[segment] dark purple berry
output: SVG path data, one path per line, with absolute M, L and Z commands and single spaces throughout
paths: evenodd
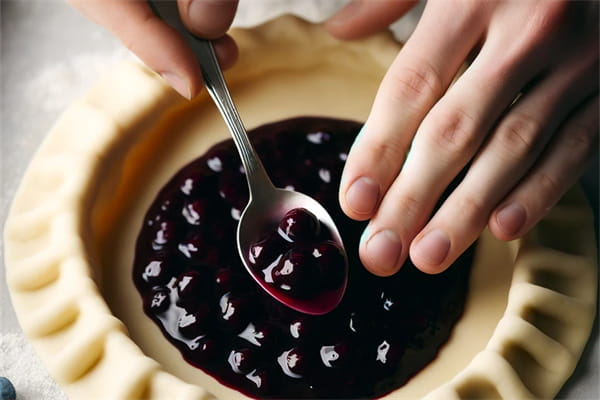
M 220 268 L 215 272 L 215 276 L 214 280 L 219 292 L 223 293 L 231 291 L 236 285 L 236 281 L 240 278 L 235 275 L 231 268 Z
M 191 356 L 192 361 L 199 363 L 209 363 L 217 360 L 219 355 L 221 351 L 221 347 L 219 343 L 214 339 L 207 336 L 203 336 L 197 340 L 191 348 L 192 351 Z
M 322 145 L 331 142 L 332 138 L 332 134 L 328 132 L 322 131 L 315 131 L 317 132 L 312 132 L 307 134 L 306 137 L 307 141 L 308 141 L 313 144 L 318 145 Z
M 295 318 L 289 323 L 289 333 L 294 339 L 299 341 L 303 341 L 307 340 L 311 338 L 311 333 L 316 331 L 315 320 L 307 316 L 302 315 Z
M 277 357 L 277 362 L 284 374 L 292 378 L 298 379 L 306 377 L 307 374 L 311 366 L 310 357 L 307 351 L 302 350 L 298 347 L 294 347 L 284 351 Z
M 255 309 L 251 299 L 228 292 L 219 298 L 219 316 L 222 322 L 232 331 L 237 333 L 247 326 L 252 316 Z
M 255 369 L 246 375 L 246 378 L 254 384 L 256 388 L 259 392 L 263 394 L 267 394 L 271 389 L 273 385 L 271 376 L 267 372 L 266 370 L 262 369 Z
M 188 202 L 184 203 L 181 213 L 186 222 L 191 225 L 198 226 L 204 223 L 206 217 L 208 212 L 207 207 L 207 200 L 195 200 Z
M 190 270 L 179 275 L 175 284 L 176 291 L 179 297 L 178 304 L 194 304 L 201 300 L 209 289 L 209 283 L 207 278 L 197 270 Z
M 177 248 L 181 256 L 185 259 L 190 260 L 194 262 L 198 262 L 202 261 L 202 256 L 206 253 L 207 249 L 205 245 L 205 240 L 200 234 L 196 233 L 189 236 L 178 244 Z
M 256 323 L 250 322 L 244 330 L 238 334 L 238 338 L 239 337 L 245 340 L 255 346 L 263 349 L 267 349 L 271 347 L 274 343 L 275 339 L 275 335 L 274 328 L 269 324 L 264 322 Z
M 231 170 L 234 165 L 234 158 L 233 153 L 224 147 L 217 147 L 212 149 L 207 153 L 205 157 L 206 161 L 206 165 L 214 172 L 219 173 L 224 171 Z
M 314 294 L 317 287 L 318 277 L 316 266 L 311 256 L 303 248 L 291 250 L 283 256 L 272 272 L 273 284 L 281 290 L 292 295 L 300 297 L 309 297 Z
M 152 314 L 156 314 L 161 313 L 167 310 L 170 306 L 170 292 L 168 288 L 162 287 L 154 287 L 149 294 L 144 297 L 144 307 L 146 311 Z
M 201 304 L 192 312 L 185 312 L 180 315 L 177 321 L 177 325 L 180 333 L 187 338 L 195 338 L 206 333 L 206 330 L 209 325 L 210 310 L 207 304 Z
M 142 279 L 146 282 L 153 285 L 162 285 L 167 283 L 171 277 L 170 275 L 171 273 L 166 261 L 161 257 L 154 257 L 147 262 L 143 268 Z
M 317 218 L 307 210 L 303 208 L 297 208 L 288 211 L 279 223 L 278 230 L 279 235 L 289 242 L 314 240 L 320 232 L 320 224 Z
M 226 171 L 219 178 L 218 190 L 219 196 L 229 204 L 235 207 L 239 210 L 243 210 L 248 202 L 248 190 L 245 176 L 238 171 Z
M 176 230 L 174 222 L 169 221 L 161 221 L 158 225 L 153 235 L 152 240 L 152 248 L 157 251 L 165 248 L 171 241 L 175 239 L 176 235 L 175 234 Z
M 343 281 L 345 277 L 346 263 L 346 259 L 343 251 L 334 241 L 328 241 L 311 246 L 311 255 L 314 259 L 318 270 L 320 283 L 321 281 L 324 288 L 337 288 Z
M 281 254 L 286 251 L 287 243 L 279 235 L 273 234 L 251 245 L 248 252 L 248 261 L 258 269 L 263 269 L 267 267 L 277 260 Z
M 243 374 L 245 375 L 251 372 L 255 368 L 256 360 L 256 354 L 252 350 L 247 348 L 232 350 L 228 356 L 228 362 L 231 367 L 232 371 L 238 374 Z
M 325 345 L 320 347 L 319 353 L 321 362 L 325 367 L 330 368 L 340 368 L 347 367 L 351 362 L 352 347 L 346 342 L 342 341 L 333 345 Z

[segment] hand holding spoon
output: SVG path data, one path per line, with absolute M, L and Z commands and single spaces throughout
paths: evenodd
M 334 309 L 342 299 L 346 287 L 348 271 L 347 259 L 339 232 L 332 218 L 320 203 L 308 196 L 291 190 L 276 188 L 269 178 L 247 135 L 246 131 L 229 93 L 227 86 L 220 68 L 211 42 L 192 35 L 184 26 L 180 19 L 175 2 L 166 2 L 148 1 L 156 14 L 180 32 L 197 55 L 206 89 L 224 118 L 241 158 L 249 188 L 249 201 L 240 218 L 237 230 L 237 245 L 240 257 L 247 270 L 261 287 L 276 299 L 291 308 L 307 314 L 324 314 Z M 343 252 L 343 261 L 339 268 L 343 269 L 343 278 L 341 283 L 330 289 L 315 292 L 312 296 L 294 296 L 282 289 L 265 281 L 265 277 L 251 265 L 249 258 L 251 248 L 259 239 L 264 226 L 277 225 L 288 211 L 299 208 L 307 210 L 317 218 L 321 225 L 328 229 L 331 238 Z

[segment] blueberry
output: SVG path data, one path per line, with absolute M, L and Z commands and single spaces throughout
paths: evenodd
M 167 283 L 170 278 L 170 272 L 166 261 L 161 257 L 151 257 L 145 264 L 142 274 L 142 279 L 150 284 L 155 285 L 162 285 Z
M 272 234 L 252 244 L 248 252 L 248 259 L 250 263 L 255 266 L 257 270 L 261 270 L 267 267 L 279 257 L 282 252 L 287 248 L 286 244 L 279 235 Z
M 219 355 L 221 351 L 221 347 L 220 343 L 216 340 L 208 336 L 204 336 L 199 339 L 196 344 L 192 349 L 191 357 L 193 361 L 204 364 L 205 363 L 209 363 L 218 360 Z
M 317 218 L 307 210 L 303 208 L 296 208 L 287 212 L 281 220 L 278 227 L 278 232 L 287 242 L 305 241 L 314 240 L 318 235 L 320 231 L 320 224 Z
M 180 193 L 182 193 L 187 196 L 195 196 L 207 190 L 211 186 L 212 182 L 212 177 L 205 175 L 200 171 L 191 171 L 179 180 L 177 185 Z
M 177 324 L 179 331 L 184 337 L 192 339 L 206 333 L 206 331 L 210 324 L 210 319 L 211 315 L 209 306 L 205 304 L 201 304 L 195 308 L 193 312 L 186 312 L 181 314 L 177 320 Z
M 205 241 L 201 234 L 196 233 L 190 235 L 178 244 L 177 248 L 179 252 L 185 259 L 197 262 L 201 261 L 202 257 L 205 252 Z
M 215 273 L 214 281 L 217 288 L 219 292 L 223 293 L 231 291 L 235 287 L 238 277 L 234 273 L 231 268 L 219 268 Z
M 311 338 L 311 334 L 315 332 L 317 327 L 313 319 L 307 316 L 298 316 L 291 321 L 289 325 L 289 332 L 291 336 L 295 339 L 300 341 L 304 341 Z
M 220 177 L 218 187 L 219 196 L 229 204 L 235 206 L 238 210 L 243 210 L 248 202 L 249 197 L 246 180 L 245 176 L 238 171 L 226 171 Z
M 271 389 L 273 385 L 271 376 L 267 372 L 266 370 L 262 369 L 255 369 L 246 375 L 246 378 L 254 384 L 259 391 L 263 394 L 268 393 Z
M 350 345 L 346 342 L 342 341 L 332 345 L 327 345 L 321 346 L 319 352 L 322 364 L 328 368 L 342 368 L 350 365 L 351 361 L 352 349 Z
M 155 250 L 162 250 L 174 239 L 176 234 L 176 230 L 175 223 L 171 221 L 163 221 L 159 223 L 154 232 L 152 242 L 152 248 Z
M 170 306 L 170 292 L 168 288 L 164 287 L 155 287 L 149 294 L 144 297 L 144 307 L 146 311 L 152 314 L 156 314 L 161 313 L 167 310 Z
M 0 399 L 3 400 L 15 400 L 16 398 L 16 391 L 13 385 L 9 379 L 0 376 Z
M 294 347 L 284 351 L 277 357 L 277 361 L 283 373 L 288 376 L 297 379 L 304 378 L 311 368 L 310 353 L 304 349 L 298 347 Z
M 247 326 L 252 316 L 252 313 L 256 308 L 250 297 L 241 296 L 231 292 L 223 294 L 219 300 L 219 317 L 226 327 L 228 327 L 230 331 L 238 332 Z
M 214 172 L 219 173 L 231 169 L 234 164 L 234 158 L 233 153 L 226 148 L 221 146 L 213 148 L 205 155 L 206 165 Z
M 182 208 L 181 213 L 187 223 L 191 225 L 197 226 L 204 223 L 206 217 L 208 213 L 207 200 L 193 200 L 195 201 L 186 202 Z
M 175 284 L 179 298 L 177 302 L 179 304 L 192 304 L 198 302 L 206 293 L 209 289 L 208 278 L 204 277 L 199 271 L 194 270 L 190 270 L 179 275 Z
M 311 256 L 307 253 L 305 248 L 294 248 L 284 255 L 273 270 L 273 282 L 276 287 L 289 294 L 300 297 L 310 297 L 314 294 L 318 280 L 317 270 L 314 262 Z
M 334 241 L 327 241 L 325 242 L 319 243 L 311 247 L 311 255 L 314 259 L 319 272 L 319 278 L 323 285 L 324 289 L 336 288 L 341 285 L 345 277 L 346 259 L 342 249 Z
M 275 343 L 276 335 L 275 329 L 269 323 L 263 322 L 258 322 L 256 323 L 250 322 L 246 328 L 241 332 L 237 336 L 245 340 L 253 345 L 262 349 L 268 349 L 272 347 Z
M 256 356 L 255 352 L 247 348 L 232 350 L 229 354 L 227 359 L 232 371 L 238 374 L 247 374 L 255 369 L 256 360 Z

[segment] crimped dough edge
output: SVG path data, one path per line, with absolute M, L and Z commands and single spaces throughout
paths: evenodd
M 130 338 L 123 323 L 112 314 L 99 289 L 94 246 L 87 241 L 92 237 L 92 210 L 107 194 L 98 192 L 98 180 L 103 179 L 108 164 L 118 177 L 119 163 L 141 134 L 157 123 L 161 114 L 180 107 L 184 102 L 158 76 L 139 64 L 127 63 L 120 66 L 105 80 L 66 110 L 53 127 L 30 163 L 12 204 L 4 230 L 7 282 L 20 324 L 51 374 L 72 399 L 211 399 L 216 397 L 199 386 L 190 384 L 164 371 L 156 361 L 146 356 Z M 549 215 L 523 239 L 514 243 L 516 258 L 507 308 L 486 347 L 455 377 L 427 395 L 426 399 L 470 399 L 474 398 L 531 399 L 553 397 L 573 371 L 591 331 L 595 313 L 597 290 L 597 262 L 591 211 L 579 189 L 569 193 Z M 257 60 L 254 51 L 266 45 L 322 46 L 324 52 L 336 46 L 350 47 L 384 66 L 388 65 L 399 48 L 388 35 L 380 35 L 368 40 L 341 44 L 323 33 L 322 27 L 285 15 L 257 28 L 232 31 L 241 49 L 238 70 L 249 69 Z M 283 67 L 290 62 L 298 65 L 313 61 L 293 58 L 281 61 Z

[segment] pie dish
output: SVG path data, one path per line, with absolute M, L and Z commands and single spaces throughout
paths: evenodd
M 131 279 L 132 251 L 142 216 L 158 189 L 183 165 L 229 135 L 209 99 L 204 93 L 192 102 L 184 102 L 154 74 L 139 64 L 124 64 L 63 113 L 32 160 L 14 200 L 5 227 L 7 281 L 20 324 L 53 376 L 71 398 L 136 398 L 159 399 L 244 398 L 240 394 L 186 363 L 145 316 Z M 548 398 L 554 396 L 574 369 L 592 328 L 596 305 L 597 265 L 591 213 L 580 190 L 574 188 L 543 221 L 522 240 L 500 244 L 484 232 L 475 256 L 466 309 L 451 338 L 432 363 L 389 397 L 441 399 L 480 398 Z M 331 38 L 319 27 L 287 15 L 254 29 L 232 31 L 240 47 L 241 59 L 226 76 L 247 127 L 294 116 L 317 115 L 364 120 L 381 77 L 400 47 L 386 33 L 363 41 L 345 43 Z

